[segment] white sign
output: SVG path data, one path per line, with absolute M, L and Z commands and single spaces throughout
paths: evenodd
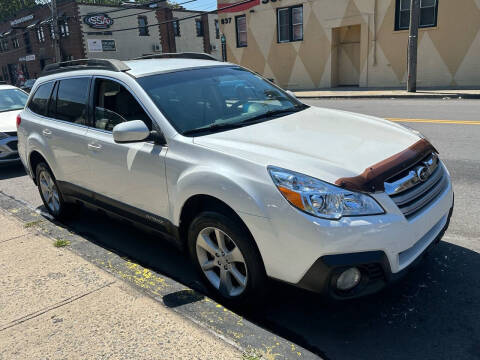
M 30 55 L 28 55 L 24 57 L 20 57 L 19 60 L 19 62 L 24 62 L 35 61 L 35 57 L 36 58 L 34 54 Z
M 110 40 L 91 39 L 87 39 L 88 48 L 88 52 L 99 52 L 112 51 L 116 51 L 116 44 L 115 40 L 109 39 Z
M 32 14 L 25 16 L 21 18 L 11 21 L 11 25 L 12 27 L 24 22 L 26 22 L 32 20 L 34 17 L 34 15 Z
M 102 40 L 98 39 L 87 39 L 88 48 L 88 52 L 103 52 L 102 44 Z

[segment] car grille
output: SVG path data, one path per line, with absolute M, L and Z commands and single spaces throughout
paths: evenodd
M 9 136 L 13 137 L 17 137 L 17 132 L 3 132 Z
M 7 145 L 10 149 L 14 151 L 18 151 L 18 141 L 10 141 L 12 142 L 8 142 Z
M 410 168 L 396 175 L 385 182 L 385 189 L 388 194 L 400 209 L 408 220 L 418 214 L 421 210 L 438 197 L 448 186 L 448 180 L 445 169 L 438 159 L 437 154 L 430 154 Z

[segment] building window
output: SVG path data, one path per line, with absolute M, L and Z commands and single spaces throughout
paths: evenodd
M 237 47 L 247 47 L 247 29 L 246 18 L 245 14 L 240 16 L 235 16 L 236 31 Z
M 419 27 L 422 28 L 434 27 L 437 26 L 438 4 L 438 0 L 420 0 L 420 12 Z M 396 0 L 396 11 L 395 30 L 405 30 L 409 29 L 410 17 L 411 0 Z
M 8 69 L 7 66 L 2 66 L 3 80 L 6 81 L 9 79 L 8 73 Z
M 55 38 L 55 33 L 54 28 L 52 24 L 49 25 L 50 29 L 50 35 L 52 40 L 56 39 Z
M 214 20 L 215 30 L 215 35 L 216 39 L 219 39 L 220 37 L 220 35 L 219 20 L 217 19 Z
M 20 47 L 19 43 L 18 38 L 13 38 L 12 41 L 13 48 L 17 49 L 18 48 Z
M 176 21 L 173 21 L 172 25 L 173 25 L 174 36 L 178 37 L 182 36 L 180 34 L 180 22 L 178 20 L 174 20 Z
M 196 24 L 196 33 L 197 37 L 202 37 L 204 36 L 204 32 L 203 25 L 202 21 L 198 19 L 195 20 Z
M 68 24 L 66 20 L 60 20 L 59 23 L 59 28 L 60 36 L 63 37 L 67 37 L 70 35 L 69 28 Z
M 1 40 L 0 43 L 0 51 L 5 52 L 3 51 L 8 51 L 8 40 Z
M 25 31 L 23 34 L 23 40 L 25 47 L 26 53 L 29 54 L 32 52 L 31 44 L 30 39 L 30 35 L 28 31 Z
M 303 6 L 295 6 L 293 7 L 277 9 L 277 22 L 278 42 L 281 43 L 286 42 L 299 41 L 303 40 Z
M 149 33 L 147 25 L 148 25 L 147 17 L 145 16 L 138 16 L 138 22 L 139 36 L 149 36 Z
M 45 36 L 44 32 L 43 27 L 38 27 L 36 30 L 37 39 L 39 43 L 44 43 L 45 41 Z

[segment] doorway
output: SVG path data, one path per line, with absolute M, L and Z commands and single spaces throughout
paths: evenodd
M 337 42 L 336 46 L 337 52 L 336 76 L 337 82 L 337 86 L 359 86 L 360 76 L 360 56 L 361 48 L 360 50 L 361 27 L 360 25 L 355 25 L 351 26 L 346 26 L 334 29 Z

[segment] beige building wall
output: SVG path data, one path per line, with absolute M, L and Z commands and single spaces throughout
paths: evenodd
M 109 28 L 104 30 L 98 29 L 93 29 L 83 22 L 83 17 L 90 13 L 99 13 L 106 12 L 116 9 L 111 7 L 84 5 L 79 4 L 79 11 L 81 18 L 81 27 L 84 39 L 84 43 L 85 53 L 88 58 L 111 58 L 125 60 L 144 55 L 153 53 L 154 46 L 160 47 L 160 40 L 159 27 L 155 26 L 149 27 L 149 36 L 139 36 L 138 29 L 118 32 L 112 32 L 112 35 L 90 35 L 87 33 L 109 31 L 126 28 L 138 27 L 138 20 L 136 14 L 142 11 L 133 9 L 123 10 L 119 12 L 108 13 L 109 17 L 114 18 L 114 24 Z M 115 40 L 116 44 L 116 51 L 94 52 L 89 52 L 87 39 Z M 148 25 L 158 23 L 155 11 L 139 14 L 147 17 Z M 119 19 L 115 19 L 116 16 L 135 15 Z
M 176 43 L 176 52 L 204 52 L 203 37 L 198 37 L 196 31 L 195 22 L 194 18 L 184 21 L 180 21 L 180 37 L 175 37 Z M 194 12 L 189 12 L 177 11 L 173 10 L 172 13 L 173 17 L 178 19 L 197 14 Z M 200 13 L 196 13 L 199 15 L 198 19 L 200 19 Z
M 272 2 L 262 3 L 240 12 L 220 12 L 221 31 L 226 35 L 228 61 L 243 65 L 273 79 L 282 87 L 293 89 L 307 89 L 333 87 L 357 78 L 360 87 L 400 87 L 406 84 L 406 74 L 408 31 L 395 31 L 395 0 L 283 0 Z M 479 86 L 480 79 L 480 0 L 439 0 L 437 27 L 420 29 L 418 81 L 418 86 Z M 277 43 L 277 23 L 276 8 L 303 4 L 303 41 Z M 238 48 L 236 44 L 235 16 L 246 14 L 248 29 L 248 47 Z M 221 4 L 238 2 L 235 0 L 222 1 Z

